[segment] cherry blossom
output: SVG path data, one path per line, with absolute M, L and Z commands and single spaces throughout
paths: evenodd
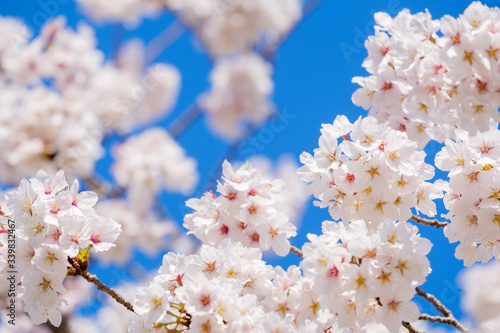
M 262 41 L 276 42 L 287 34 L 301 16 L 301 9 L 300 2 L 296 0 L 271 0 L 267 1 L 261 0 L 244 0 L 231 2 L 223 0 L 212 0 L 201 3 L 193 0 L 166 0 L 167 8 L 173 11 L 185 22 L 194 29 L 211 53 L 217 56 L 222 55 L 229 55 L 251 50 L 254 45 Z
M 74 205 L 74 197 L 78 197 L 78 181 L 73 184 L 71 192 L 62 170 L 53 176 L 41 169 L 34 178 L 22 180 L 18 188 L 7 193 L 7 212 L 15 223 L 15 234 L 17 255 L 16 266 L 21 283 L 20 299 L 25 303 L 24 309 L 30 316 L 33 324 L 40 324 L 48 320 L 54 325 L 59 326 L 62 319 L 61 313 L 56 309 L 68 303 L 59 295 L 67 292 L 62 284 L 70 266 L 68 259 L 84 253 L 105 251 L 113 246 L 121 231 L 120 225 L 111 219 L 98 216 L 92 207 L 97 200 L 93 200 L 94 193 L 82 192 L 82 206 Z M 53 230 L 57 230 L 57 237 L 53 237 Z M 2 241 L 2 246 L 8 243 Z M 3 271 L 9 270 L 4 266 Z
M 410 302 L 415 293 L 415 287 L 423 283 L 430 272 L 430 264 L 426 257 L 432 245 L 429 241 L 420 237 L 416 227 L 404 222 L 395 223 L 388 220 L 382 221 L 377 228 L 368 229 L 364 220 L 353 221 L 347 226 L 341 223 L 323 222 L 323 236 L 309 235 L 310 242 L 303 246 L 304 260 L 300 263 L 305 277 L 312 279 L 311 288 L 318 296 L 318 306 L 338 314 L 338 325 L 342 328 L 361 329 L 370 322 L 382 323 L 391 332 L 398 332 L 402 321 L 416 321 L 420 315 L 417 306 Z
M 0 308 L 2 332 L 65 330 L 73 332 L 233 332 L 352 333 L 441 332 L 421 320 L 450 325 L 462 332 L 468 331 L 436 297 L 421 289 L 432 269 L 428 257 L 433 243 L 420 236 L 420 224 L 444 229 L 444 236 L 457 245 L 454 256 L 469 268 L 459 280 L 464 290 L 462 305 L 471 318 L 464 321 L 477 333 L 500 331 L 497 264 L 480 265 L 500 258 L 500 173 L 499 87 L 500 9 L 474 2 L 460 15 L 433 19 L 429 11 L 412 14 L 405 8 L 395 16 L 376 12 L 374 34 L 364 43 L 368 54 L 362 65 L 369 74 L 351 79 L 359 86 L 351 100 L 369 112 L 352 123 L 341 114 L 330 124 L 322 124 L 317 149 L 300 154 L 301 168 L 287 160 L 275 168 L 269 159 L 251 157 L 244 163 L 231 161 L 246 155 L 240 145 L 268 121 L 272 132 L 275 113 L 273 71 L 279 57 L 277 49 L 318 2 L 291 0 L 139 0 L 113 1 L 77 0 L 81 10 L 95 22 L 114 24 L 112 53 L 106 52 L 92 25 L 61 16 L 48 19 L 41 27 L 14 18 L 0 17 L 0 186 L 0 303 L 16 304 L 17 325 L 5 324 L 10 308 Z M 179 117 L 168 122 L 180 92 L 182 73 L 170 64 L 151 62 L 182 34 L 189 29 L 198 50 L 212 66 L 206 88 Z M 193 195 L 207 161 L 198 161 L 181 146 L 183 132 L 204 117 L 210 131 L 227 145 L 220 180 Z M 308 234 L 306 244 L 293 245 L 310 194 L 334 221 L 322 221 L 320 234 Z M 132 38 L 140 22 L 162 15 L 174 23 L 150 41 Z M 80 306 L 95 297 L 95 288 L 111 297 L 97 309 L 93 321 L 77 312 Z M 137 251 L 148 256 L 164 255 L 158 272 L 147 272 L 140 262 L 131 262 Z M 90 272 L 94 259 L 106 264 L 115 281 L 108 286 Z M 440 173 L 426 162 L 433 149 L 423 150 L 431 140 L 444 144 L 433 160 Z M 432 304 L 440 316 L 416 305 L 415 296 Z M 278 259 L 275 255 L 296 261 L 283 267 L 267 263 Z M 181 234 L 180 222 L 199 242 Z M 305 222 L 319 226 L 319 221 L 308 217 Z M 109 174 L 103 171 L 106 163 L 113 165 Z M 129 272 L 136 280 L 127 283 Z
M 96 161 L 103 156 L 104 150 L 101 144 L 105 136 L 113 131 L 128 132 L 135 127 L 149 123 L 168 113 L 176 101 L 180 83 L 180 74 L 174 67 L 166 64 L 155 64 L 147 68 L 142 61 L 135 67 L 125 65 L 132 54 L 144 52 L 139 46 L 125 47 L 121 50 L 120 63 L 111 61 L 105 62 L 103 52 L 97 49 L 97 42 L 92 27 L 81 23 L 74 30 L 66 26 L 66 19 L 61 16 L 48 21 L 37 36 L 30 40 L 28 30 L 22 23 L 9 18 L 0 18 L 0 28 L 7 33 L 14 27 L 19 27 L 11 38 L 1 41 L 0 57 L 2 64 L 2 75 L 0 82 L 3 92 L 0 102 L 2 110 L 0 117 L 0 137 L 3 149 L 0 155 L 0 181 L 17 185 L 21 179 L 33 176 L 39 168 L 55 174 L 60 168 L 75 176 L 89 176 L 94 169 Z
M 496 124 L 492 124 L 488 132 L 478 133 L 473 136 L 466 132 L 457 130 L 456 141 L 447 140 L 444 147 L 436 156 L 436 167 L 448 172 L 449 180 L 440 183 L 445 192 L 445 205 L 448 212 L 445 216 L 452 221 L 444 230 L 445 236 L 452 242 L 460 242 L 456 250 L 455 257 L 464 260 L 465 266 L 470 266 L 477 261 L 487 262 L 494 256 L 498 261 L 500 257 L 498 242 L 500 235 L 500 216 L 498 212 L 500 193 L 500 176 L 498 169 L 500 158 L 498 151 L 498 145 L 500 141 L 500 133 Z
M 411 217 L 413 208 L 429 216 L 436 215 L 436 208 L 433 200 L 442 197 L 442 192 L 431 183 L 424 182 L 434 177 L 433 167 L 425 163 L 425 152 L 417 150 L 416 143 L 408 139 L 406 134 L 393 130 L 384 123 L 379 124 L 375 118 L 371 117 L 359 119 L 353 124 L 347 124 L 345 118 L 337 117 L 332 125 L 323 125 L 322 134 L 319 140 L 319 148 L 315 149 L 313 156 L 306 152 L 301 155 L 301 161 L 305 165 L 298 170 L 301 179 L 311 183 L 307 191 L 321 201 L 315 203 L 321 207 L 328 207 L 330 215 L 335 219 L 346 221 L 354 219 L 363 219 L 369 223 L 376 224 L 387 218 L 405 221 Z
M 216 246 L 221 243 L 224 239 L 229 238 L 236 242 L 240 242 L 246 246 L 259 248 L 263 250 L 273 249 L 277 254 L 283 256 L 288 254 L 290 247 L 289 238 L 296 235 L 296 228 L 285 214 L 275 208 L 276 203 L 283 201 L 283 184 L 281 180 L 268 180 L 260 176 L 256 169 L 248 162 L 235 171 L 230 163 L 225 161 L 223 165 L 223 183 L 218 183 L 217 190 L 221 195 L 217 196 L 212 192 L 206 192 L 201 199 L 194 198 L 187 201 L 186 205 L 196 211 L 191 214 L 187 214 L 184 219 L 184 226 L 204 243 Z
M 179 192 L 185 194 L 191 192 L 198 181 L 198 174 L 196 170 L 196 162 L 193 158 L 187 157 L 183 148 L 164 130 L 160 128 L 152 128 L 136 136 L 130 138 L 115 149 L 116 163 L 113 168 L 113 172 L 119 185 L 128 187 L 129 196 L 139 204 L 148 205 L 154 200 L 154 195 L 164 188 L 172 192 Z
M 407 133 L 409 138 L 418 142 L 420 147 L 424 147 L 430 139 L 443 142 L 448 138 L 454 138 L 454 129 L 461 128 L 473 133 L 488 131 L 490 119 L 500 122 L 498 92 L 498 56 L 496 55 L 498 43 L 498 31 L 496 23 L 500 14 L 497 8 L 490 8 L 476 1 L 471 4 L 457 19 L 447 15 L 439 20 L 433 20 L 429 12 L 412 14 L 407 10 L 402 10 L 394 19 L 384 13 L 376 13 L 375 35 L 369 37 L 365 45 L 369 53 L 363 64 L 371 76 L 367 77 L 355 77 L 352 81 L 362 86 L 353 94 L 352 99 L 355 104 L 369 110 L 369 114 L 382 121 L 388 121 L 391 127 Z
M 216 133 L 233 140 L 242 134 L 245 124 L 260 125 L 273 113 L 273 104 L 269 101 L 269 97 L 275 87 L 271 79 L 272 67 L 256 54 L 249 53 L 218 61 L 210 76 L 211 84 L 211 90 L 199 98 L 199 105 L 209 115 L 209 123 Z

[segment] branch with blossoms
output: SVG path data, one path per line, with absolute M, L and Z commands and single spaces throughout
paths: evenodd
M 418 319 L 423 321 L 436 322 L 449 325 L 454 327 L 461 332 L 469 332 L 453 315 L 451 311 L 444 306 L 435 296 L 423 290 L 419 287 L 415 288 L 417 295 L 424 298 L 430 302 L 436 309 L 444 315 L 445 317 L 433 316 L 426 314 L 421 314 Z M 303 252 L 298 248 L 294 246 L 290 246 L 290 252 L 296 254 L 302 259 L 304 255 Z M 403 327 L 407 328 L 410 333 L 419 333 L 419 331 L 415 330 L 409 322 L 403 321 L 402 323 Z
M 413 327 L 410 323 L 406 322 L 403 321 L 402 325 L 407 329 L 409 333 L 423 333 L 419 331 L 418 331 L 415 329 Z
M 303 258 L 303 253 L 300 249 L 295 246 L 291 245 L 290 248 L 290 252 L 295 254 L 299 256 L 301 258 Z
M 453 315 L 451 311 L 444 306 L 435 296 L 425 291 L 418 287 L 416 289 L 417 295 L 424 298 L 430 302 L 438 311 L 444 315 L 444 317 L 436 316 L 431 316 L 426 314 L 422 314 L 419 319 L 428 321 L 433 322 L 437 322 L 453 326 L 454 327 L 461 332 L 469 332 Z
M 71 264 L 72 268 L 70 276 L 81 276 L 87 281 L 96 285 L 97 289 L 103 291 L 114 299 L 120 304 L 124 306 L 128 311 L 134 312 L 133 305 L 126 301 L 124 297 L 117 293 L 114 289 L 109 287 L 103 283 L 94 275 L 87 272 L 86 268 L 82 267 L 81 262 L 78 261 L 68 256 L 68 262 Z
M 439 221 L 436 219 L 432 220 L 426 219 L 412 214 L 411 219 L 412 220 L 420 224 L 428 226 L 432 226 L 438 228 L 444 228 L 449 224 L 446 222 Z
M 234 164 L 240 145 L 271 118 L 277 108 L 270 100 L 274 89 L 271 57 L 304 17 L 322 1 L 285 1 L 154 1 L 134 0 L 121 3 L 77 0 L 92 17 L 132 24 L 152 13 L 168 10 L 178 19 L 146 47 L 117 38 L 115 59 L 106 62 L 89 27 L 67 28 L 63 17 L 51 21 L 31 40 L 20 22 L 0 20 L 0 35 L 20 37 L 14 44 L 0 43 L 3 89 L 8 98 L 0 101 L 4 115 L 2 147 L 6 153 L 0 157 L 1 180 L 19 186 L 8 193 L 0 215 L 0 269 L 7 271 L 8 236 L 15 237 L 19 277 L 20 297 L 33 324 L 61 325 L 68 289 L 62 284 L 67 276 L 81 276 L 127 309 L 131 319 L 114 321 L 131 332 L 158 330 L 169 332 L 331 332 L 339 330 L 400 332 L 401 326 L 414 333 L 417 320 L 447 324 L 462 332 L 468 331 L 438 299 L 420 288 L 432 270 L 428 257 L 433 243 L 419 235 L 418 224 L 441 228 L 449 242 L 459 242 L 454 256 L 467 266 L 500 257 L 500 141 L 498 101 L 499 36 L 500 11 L 474 2 L 461 16 L 433 20 L 428 12 L 415 14 L 403 9 L 395 18 L 377 12 L 375 32 L 365 44 L 369 54 L 363 65 L 370 75 L 352 79 L 361 86 L 352 97 L 354 103 L 368 110 L 368 116 L 351 122 L 344 115 L 322 126 L 317 148 L 300 156 L 301 166 L 296 173 L 304 183 L 294 189 L 293 179 L 275 175 L 256 161 Z M 134 244 L 156 255 L 165 249 L 164 238 L 179 239 L 166 206 L 160 199 L 164 191 L 189 195 L 198 185 L 197 161 L 186 153 L 177 140 L 203 113 L 212 132 L 230 143 L 225 158 L 210 176 L 222 174 L 214 188 L 185 202 L 190 211 L 183 216 L 183 226 L 203 244 L 195 253 L 165 253 L 160 269 L 146 286 L 138 287 L 131 302 L 87 271 L 89 255 L 126 262 Z M 167 117 L 178 96 L 181 74 L 170 64 L 149 64 L 187 29 L 192 30 L 213 62 L 209 88 L 165 130 L 161 126 L 136 133 L 137 129 Z M 321 235 L 310 234 L 302 249 L 289 244 L 297 232 L 298 210 L 305 194 L 315 197 L 315 205 L 328 211 L 332 221 L 323 221 Z M 121 140 L 113 149 L 112 175 L 117 189 L 91 177 L 96 163 L 103 155 L 102 143 L 116 134 Z M 263 259 L 264 250 L 283 257 L 292 252 L 302 259 L 297 267 L 268 266 Z M 433 181 L 435 172 L 423 149 L 431 139 L 445 144 L 434 158 L 434 166 L 447 173 L 448 181 Z M 428 300 L 443 316 L 422 315 L 413 301 L 415 294 Z M 437 215 L 436 200 L 444 201 L 447 223 L 432 218 Z M 68 183 L 66 177 L 82 179 L 97 192 L 80 191 L 78 179 Z M 4 217 L 16 222 L 16 231 L 6 230 Z

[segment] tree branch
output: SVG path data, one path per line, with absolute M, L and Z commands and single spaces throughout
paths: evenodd
M 262 52 L 264 58 L 269 61 L 278 48 L 282 46 L 290 37 L 296 30 L 300 23 L 304 21 L 306 17 L 310 14 L 321 4 L 323 0 L 309 0 L 302 6 L 302 17 L 288 33 L 283 36 L 275 43 L 267 46 Z
M 419 331 L 418 331 L 412 327 L 412 325 L 408 322 L 403 321 L 402 323 L 403 327 L 405 327 L 409 332 L 410 333 L 423 333 Z
M 322 0 L 308 0 L 303 7 L 303 18 L 304 18 L 314 11 L 322 2 Z
M 412 220 L 420 224 L 431 226 L 438 228 L 443 228 L 447 226 L 448 224 L 447 222 L 443 222 L 436 220 L 438 219 L 431 220 L 416 216 L 417 215 L 412 215 L 411 220 Z
M 196 119 L 202 114 L 201 110 L 195 102 L 182 112 L 180 116 L 169 126 L 168 131 L 170 135 L 174 138 L 178 138 L 189 126 L 193 124 Z
M 114 187 L 110 184 L 103 180 L 99 179 L 97 175 L 92 176 L 94 177 L 88 176 L 82 178 L 83 182 L 87 185 L 89 189 L 97 194 L 100 199 L 104 197 L 113 198 L 120 198 L 125 192 L 125 188 L 118 186 Z
M 146 57 L 145 63 L 148 64 L 152 63 L 161 53 L 183 35 L 186 29 L 177 19 L 165 29 L 151 40 L 146 47 L 144 52 Z
M 416 289 L 417 295 L 424 298 L 428 301 L 441 313 L 446 317 L 448 317 L 453 316 L 452 312 L 448 309 L 433 295 L 425 291 L 418 287 Z
M 122 24 L 117 24 L 112 25 L 112 32 L 111 30 L 112 38 L 111 42 L 112 46 L 112 56 L 114 60 L 118 60 L 117 59 L 124 37 L 124 28 Z
M 437 322 L 449 325 L 454 327 L 461 332 L 468 332 L 468 330 L 453 316 L 452 312 L 448 309 L 433 295 L 425 291 L 418 287 L 416 289 L 417 295 L 424 298 L 432 304 L 438 311 L 444 315 L 444 317 L 440 316 L 432 316 L 427 314 L 423 314 L 418 318 L 421 320 L 426 320 L 432 322 Z
M 290 252 L 293 253 L 297 254 L 301 259 L 303 257 L 303 253 L 300 249 L 295 246 L 291 245 L 290 248 Z
M 76 275 L 80 275 L 89 282 L 94 283 L 97 287 L 97 289 L 103 291 L 109 295 L 113 298 L 120 304 L 121 304 L 130 311 L 135 313 L 132 304 L 127 301 L 124 297 L 117 293 L 114 289 L 107 286 L 98 279 L 95 275 L 91 274 L 84 269 L 82 269 L 80 265 L 77 261 L 70 257 L 67 258 L 69 262 L 75 270 Z
M 243 134 L 237 139 L 229 145 L 224 155 L 215 165 L 215 166 L 210 174 L 209 173 L 210 177 L 205 184 L 203 192 L 211 190 L 217 185 L 217 180 L 221 177 L 222 171 L 222 165 L 225 160 L 232 162 L 238 155 L 238 154 L 245 144 L 250 141 L 253 136 L 262 128 L 264 128 L 275 115 L 271 115 L 260 125 L 256 125 L 248 124 L 244 130 Z
M 458 320 L 453 317 L 453 318 L 437 316 L 433 316 L 426 314 L 421 314 L 419 318 L 421 320 L 425 320 L 431 322 L 436 322 L 449 325 L 454 327 L 459 331 L 465 333 L 469 332 Z
M 100 197 L 106 195 L 111 192 L 111 189 L 109 185 L 103 182 L 98 181 L 96 176 L 87 176 L 83 178 L 84 183 L 94 192 Z

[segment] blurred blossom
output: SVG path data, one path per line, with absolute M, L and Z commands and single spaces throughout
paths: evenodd
M 115 263 L 123 265 L 128 262 L 133 254 L 133 249 L 137 248 L 151 257 L 156 256 L 167 250 L 178 250 L 175 246 L 178 242 L 173 242 L 177 238 L 181 238 L 180 243 L 189 242 L 187 238 L 180 233 L 178 226 L 175 222 L 168 220 L 160 220 L 147 210 L 130 202 L 120 199 L 112 199 L 114 200 L 100 201 L 95 207 L 96 211 L 102 216 L 113 217 L 115 221 L 121 225 L 122 233 L 116 242 L 116 246 L 98 256 L 98 258 L 109 263 Z
M 47 21 L 36 38 L 28 40 L 27 28 L 20 22 L 9 18 L 0 18 L 0 26 L 9 36 L 0 40 L 0 57 L 2 68 L 0 83 L 3 92 L 0 98 L 0 140 L 2 144 L 0 155 L 0 181 L 15 184 L 22 178 L 35 174 L 37 170 L 42 168 L 53 173 L 63 169 L 73 176 L 91 176 L 96 162 L 105 154 L 101 144 L 104 137 L 112 131 L 126 132 L 137 126 L 147 124 L 164 116 L 174 106 L 180 86 L 180 74 L 174 67 L 164 64 L 156 64 L 146 69 L 129 65 L 133 61 L 126 58 L 140 58 L 143 51 L 139 46 L 130 46 L 122 52 L 119 63 L 121 67 L 111 62 L 104 63 L 104 54 L 97 49 L 93 29 L 80 23 L 75 31 L 66 27 L 63 16 Z M 17 33 L 10 33 L 16 27 Z
M 113 148 L 116 161 L 113 167 L 113 174 L 119 185 L 127 188 L 130 201 L 139 207 L 149 207 L 153 204 L 155 196 L 162 190 L 179 193 L 186 195 L 193 191 L 198 182 L 199 177 L 196 160 L 187 156 L 185 151 L 163 128 L 151 128 L 138 135 L 129 137 L 125 142 Z
M 500 326 L 500 262 L 494 261 L 486 265 L 476 265 L 469 269 L 465 270 L 461 273 L 459 281 L 464 291 L 461 302 L 462 307 L 474 320 L 478 328 L 477 332 L 486 333 L 496 332 Z
M 216 134 L 228 139 L 234 139 L 239 137 L 243 134 L 245 125 L 249 123 L 255 126 L 261 125 L 274 111 L 274 106 L 270 100 L 270 96 L 274 88 L 274 84 L 271 77 L 273 67 L 256 54 L 249 53 L 218 61 L 210 75 L 211 89 L 199 98 L 198 102 L 200 107 L 207 112 L 209 125 Z
M 211 0 L 207 1 L 187 0 L 166 0 L 167 8 L 173 11 L 188 25 L 192 27 L 206 46 L 211 54 L 216 56 L 233 54 L 250 51 L 254 45 L 260 42 L 276 43 L 288 33 L 301 17 L 301 5 L 299 0 Z
M 76 1 L 90 17 L 97 21 L 123 22 L 130 27 L 134 27 L 138 25 L 143 17 L 150 17 L 160 12 L 163 7 L 162 0 L 130 0 L 110 1 L 88 0 L 76 0 Z

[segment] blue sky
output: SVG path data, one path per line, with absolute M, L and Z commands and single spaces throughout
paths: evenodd
M 351 103 L 351 96 L 357 86 L 350 82 L 353 76 L 367 75 L 361 64 L 366 54 L 363 43 L 367 36 L 373 33 L 373 13 L 384 10 L 394 17 L 402 8 L 409 8 L 413 13 L 427 9 L 436 20 L 446 14 L 457 16 L 471 3 L 467 1 L 415 1 L 375 1 L 371 0 L 343 1 L 324 0 L 321 5 L 302 22 L 273 57 L 275 88 L 273 100 L 288 120 L 281 130 L 270 133 L 257 132 L 255 141 L 241 147 L 238 152 L 238 158 L 244 160 L 254 153 L 264 154 L 274 159 L 285 153 L 298 157 L 303 151 L 312 152 L 317 145 L 322 123 L 331 123 L 338 114 L 345 114 L 352 121 L 367 113 Z M 181 70 L 183 83 L 178 103 L 171 115 L 159 124 L 165 127 L 191 104 L 208 86 L 208 74 L 212 66 L 202 47 L 190 33 L 186 32 L 171 46 L 162 53 L 157 60 L 173 64 Z M 422 235 L 432 240 L 434 244 L 430 257 L 433 270 L 423 288 L 434 294 L 460 318 L 459 290 L 455 285 L 456 274 L 464 265 L 453 256 L 455 244 L 449 245 L 441 230 L 420 226 Z M 200 189 L 209 178 L 210 172 L 218 167 L 227 150 L 227 144 L 209 133 L 201 117 L 180 138 L 180 142 L 190 155 L 197 158 L 202 176 Z M 83 20 L 88 22 L 71 1 L 65 0 L 16 1 L 2 2 L 0 15 L 23 17 L 36 30 L 49 16 L 66 15 L 71 26 Z M 124 38 L 140 37 L 148 42 L 174 20 L 170 15 L 166 14 L 152 20 L 145 20 L 140 28 L 124 32 Z M 306 213 L 299 236 L 292 242 L 301 247 L 308 232 L 319 233 L 322 221 L 329 218 L 327 212 L 311 206 Z M 111 57 L 113 34 L 116 29 L 109 25 L 97 25 L 98 47 Z M 174 217 L 180 221 L 184 212 L 183 203 L 186 197 L 168 195 L 168 203 Z M 98 169 L 103 175 L 109 176 L 110 156 L 98 164 Z M 440 146 L 432 143 L 427 149 L 428 155 L 434 155 Z M 157 267 L 161 262 L 160 257 L 153 261 L 147 261 L 146 266 Z M 299 262 L 292 257 L 281 265 Z M 496 1 L 484 1 L 486 5 L 494 6 Z M 104 280 L 110 275 L 102 271 Z M 276 260 L 271 257 L 270 262 L 276 264 Z M 138 256 L 138 260 L 147 260 Z

